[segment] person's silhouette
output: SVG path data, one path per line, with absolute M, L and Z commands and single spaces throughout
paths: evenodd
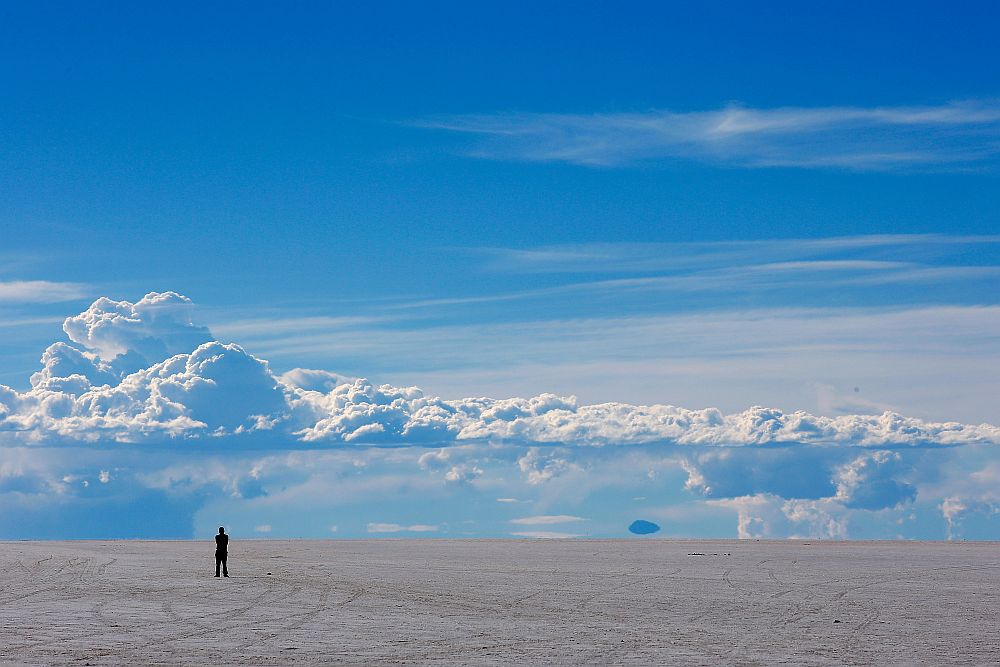
M 223 576 L 228 578 L 227 559 L 227 552 L 229 537 L 224 531 L 224 527 L 219 527 L 219 534 L 215 536 L 216 546 L 216 570 L 215 577 L 220 577 L 220 564 Z

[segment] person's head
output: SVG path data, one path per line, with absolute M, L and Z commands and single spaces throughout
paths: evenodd
M 224 534 L 224 527 L 219 526 L 219 534 Z

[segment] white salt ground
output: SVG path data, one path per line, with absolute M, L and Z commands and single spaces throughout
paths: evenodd
M 213 542 L 88 541 L 0 543 L 0 663 L 15 664 L 105 665 L 110 664 L 543 664 L 1000 664 L 1000 545 L 993 543 L 857 543 L 629 540 L 529 541 L 477 540 L 243 541 L 234 535 L 230 553 L 231 579 L 214 579 Z

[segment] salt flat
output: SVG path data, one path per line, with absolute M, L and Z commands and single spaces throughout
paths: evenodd
M 0 543 L 0 660 L 14 664 L 162 664 L 417 663 L 468 664 L 516 663 L 645 664 L 803 664 L 997 664 L 1000 660 L 1000 545 L 993 543 L 854 543 L 638 540 L 523 541 L 485 540 L 240 541 L 236 535 L 230 551 L 231 579 L 214 579 L 213 543 L 126 541 Z

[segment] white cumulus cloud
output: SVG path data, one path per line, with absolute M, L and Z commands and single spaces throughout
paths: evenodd
M 200 344 L 212 340 L 209 329 L 192 323 L 193 304 L 190 299 L 174 292 L 151 292 L 135 303 L 123 300 L 116 301 L 103 297 L 94 302 L 86 311 L 66 319 L 63 327 L 70 340 L 91 350 L 105 361 L 113 361 L 120 357 L 132 357 L 119 360 L 124 366 L 137 367 L 162 360 L 174 354 L 191 351 Z

